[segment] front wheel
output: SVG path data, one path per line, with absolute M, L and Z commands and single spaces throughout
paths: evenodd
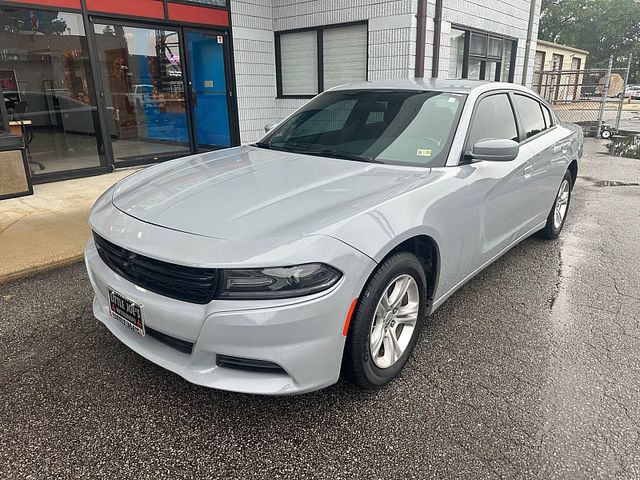
M 560 186 L 552 208 L 547 218 L 547 222 L 545 226 L 540 232 L 541 236 L 548 239 L 554 239 L 558 237 L 565 223 L 570 202 L 573 183 L 573 179 L 571 174 L 568 170 L 565 174 Z
M 347 338 L 343 360 L 343 372 L 352 383 L 367 389 L 373 389 L 388 383 L 397 376 L 406 363 L 414 348 L 421 329 L 424 323 L 426 298 L 426 278 L 421 262 L 416 256 L 408 252 L 402 252 L 392 256 L 381 264 L 367 283 L 354 313 Z

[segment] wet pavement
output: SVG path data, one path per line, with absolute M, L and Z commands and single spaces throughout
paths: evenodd
M 398 380 L 376 393 L 364 393 L 344 383 L 304 396 L 271 398 L 225 393 L 194 386 L 130 352 L 93 319 L 90 310 L 91 291 L 81 264 L 0 287 L 0 478 L 403 478 L 640 478 L 640 255 L 640 187 L 595 185 L 600 182 L 640 183 L 639 161 L 605 156 L 606 142 L 589 141 L 570 209 L 570 216 L 560 241 L 551 242 L 531 237 L 455 293 L 428 322 L 414 355 Z

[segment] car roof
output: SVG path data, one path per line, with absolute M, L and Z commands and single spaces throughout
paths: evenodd
M 517 84 L 512 83 L 492 82 L 461 79 L 390 79 L 388 80 L 379 80 L 348 84 L 337 86 L 330 89 L 331 91 L 342 90 L 375 90 L 379 89 L 400 90 L 412 90 L 435 91 L 454 93 L 467 94 L 476 91 L 487 91 L 499 89 L 507 89 L 525 91 L 530 92 L 530 90 Z

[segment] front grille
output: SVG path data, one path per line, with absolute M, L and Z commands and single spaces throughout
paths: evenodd
M 134 284 L 161 295 L 182 301 L 199 304 L 205 304 L 211 301 L 214 295 L 218 279 L 218 273 L 216 269 L 188 267 L 161 261 L 137 254 L 116 245 L 99 236 L 94 232 L 94 239 L 99 255 L 108 267 Z
M 163 343 L 183 353 L 187 354 L 191 354 L 193 349 L 194 344 L 190 342 L 176 338 L 153 329 L 147 326 L 145 329 L 145 333 Z
M 273 373 L 286 374 L 283 368 L 273 362 L 223 355 L 217 355 L 216 360 L 217 366 L 227 368 L 263 373 Z

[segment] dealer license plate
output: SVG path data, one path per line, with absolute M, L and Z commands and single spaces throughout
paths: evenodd
M 117 320 L 143 337 L 145 333 L 144 322 L 142 314 L 142 306 L 128 299 L 121 294 L 109 288 L 108 289 L 110 315 Z

